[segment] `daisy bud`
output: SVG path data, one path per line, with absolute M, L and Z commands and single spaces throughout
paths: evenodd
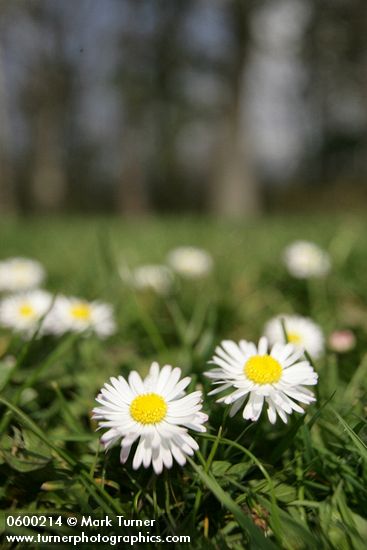
M 355 347 L 356 343 L 356 338 L 354 334 L 351 330 L 338 330 L 331 333 L 328 340 L 328 344 L 330 349 L 338 353 L 345 353 L 351 350 Z

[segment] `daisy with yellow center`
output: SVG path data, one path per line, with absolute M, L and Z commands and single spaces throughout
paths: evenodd
M 53 307 L 52 314 L 48 320 L 47 328 L 50 333 L 61 334 L 68 332 L 78 332 L 83 333 L 85 332 L 94 333 L 101 337 L 107 337 L 114 333 L 116 329 L 112 307 L 108 304 L 94 301 L 89 302 L 81 298 L 61 296 L 58 296 Z
M 70 313 L 73 318 L 76 319 L 84 321 L 89 321 L 91 317 L 91 309 L 90 305 L 86 303 L 81 302 L 79 303 L 73 304 L 70 309 Z
M 257 347 L 254 343 L 241 340 L 238 344 L 232 341 L 225 340 L 215 350 L 215 354 L 211 362 L 218 367 L 204 373 L 207 377 L 213 380 L 213 384 L 219 386 L 208 394 L 213 395 L 222 391 L 233 390 L 217 401 L 231 405 L 230 416 L 234 415 L 245 405 L 242 414 L 243 418 L 254 421 L 258 420 L 265 403 L 270 422 L 274 424 L 278 415 L 287 424 L 287 415 L 295 411 L 302 413 L 305 412 L 297 402 L 309 404 L 315 400 L 313 394 L 305 386 L 317 384 L 317 375 L 307 360 L 300 360 L 304 350 L 297 350 L 293 344 L 286 344 L 276 343 L 269 351 L 268 340 L 262 336 Z
M 33 317 L 36 313 L 36 312 L 33 306 L 26 302 L 27 303 L 22 303 L 19 308 L 19 312 L 20 316 L 24 318 L 28 318 Z
M 264 328 L 264 333 L 271 346 L 277 342 L 286 343 L 286 340 L 294 345 L 297 349 L 305 351 L 310 354 L 313 359 L 317 359 L 324 353 L 325 343 L 323 333 L 319 325 L 310 319 L 299 315 L 294 315 L 282 314 L 270 319 L 266 324 Z M 284 336 L 286 331 L 287 338 Z
M 199 444 L 188 434 L 188 429 L 200 432 L 207 431 L 203 425 L 208 417 L 201 410 L 202 395 L 199 390 L 187 395 L 184 391 L 191 381 L 190 376 L 180 380 L 182 370 L 166 365 L 161 369 L 155 361 L 151 366 L 148 376 L 143 381 L 136 371 L 131 372 L 127 381 L 121 376 L 112 378 L 105 384 L 97 398 L 99 406 L 93 409 L 94 418 L 98 420 L 100 428 L 109 428 L 100 439 L 107 450 L 121 439 L 120 461 L 124 464 L 128 459 L 132 446 L 137 443 L 132 465 L 135 470 L 142 466 L 147 469 L 151 464 L 156 474 L 160 474 L 164 468 L 171 468 L 174 460 L 182 466 L 186 463 L 186 455 L 193 455 Z
M 44 327 L 47 323 L 47 318 L 49 315 L 52 302 L 52 296 L 47 292 L 40 290 L 34 290 L 27 292 L 9 296 L 0 300 L 0 325 L 21 333 L 27 336 L 31 336 L 36 330 L 40 329 L 40 332 L 44 332 Z M 38 326 L 42 319 L 42 327 Z

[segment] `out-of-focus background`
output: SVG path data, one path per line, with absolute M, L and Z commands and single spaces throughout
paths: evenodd
M 85 0 L 56 2 L 49 0 L 0 1 L 0 208 L 2 213 L 104 212 L 134 214 L 154 212 L 205 212 L 241 218 L 264 212 L 295 212 L 311 210 L 360 210 L 367 205 L 367 4 L 365 0 L 185 0 Z

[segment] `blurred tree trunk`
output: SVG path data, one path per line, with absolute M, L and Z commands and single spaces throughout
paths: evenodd
M 121 212 L 136 214 L 147 213 L 153 205 L 169 211 L 179 202 L 176 161 L 176 136 L 181 105 L 174 80 L 182 65 L 183 47 L 177 41 L 176 31 L 190 4 L 189 0 L 182 3 L 169 0 L 151 0 L 141 4 L 135 0 L 127 0 L 132 25 L 121 27 L 121 48 L 127 53 L 119 70 L 118 82 L 126 111 L 125 132 L 123 140 L 124 158 L 122 173 L 118 187 L 118 207 Z M 150 15 L 154 24 L 152 28 L 139 24 L 140 18 L 146 17 L 148 5 Z M 174 185 L 176 189 L 172 192 Z
M 247 52 L 249 43 L 248 28 L 250 12 L 242 0 L 237 0 L 230 4 L 233 33 L 236 40 L 232 69 L 230 77 L 231 91 L 231 99 L 223 118 L 221 136 L 219 140 L 219 148 L 214 165 L 215 173 L 210 186 L 210 195 L 209 199 L 211 211 L 218 215 L 236 218 L 252 216 L 258 214 L 261 208 L 260 193 L 259 185 L 251 168 L 251 161 L 247 133 L 245 112 L 245 92 Z
M 146 214 L 149 210 L 149 204 L 146 189 L 146 177 L 144 165 L 145 163 L 144 154 L 141 149 L 141 139 L 139 139 L 141 133 L 136 127 L 129 129 L 127 139 L 124 148 L 124 159 L 122 165 L 120 178 L 117 189 L 117 208 L 119 213 L 133 216 Z
M 236 218 L 251 216 L 259 213 L 261 207 L 259 186 L 251 169 L 248 154 L 248 146 L 242 122 L 242 116 L 240 106 L 234 105 L 223 124 L 221 140 L 215 165 L 215 174 L 212 180 L 210 202 L 211 210 L 216 214 Z
M 65 21 L 51 3 L 31 3 L 27 9 L 28 15 L 34 24 L 35 41 L 37 44 L 36 35 L 49 37 L 49 43 L 41 43 L 38 54 L 29 65 L 27 75 L 21 90 L 19 103 L 28 126 L 30 138 L 24 169 L 25 173 L 23 181 L 23 210 L 47 212 L 60 209 L 64 206 L 68 188 L 67 183 L 69 171 L 69 143 L 67 129 L 70 124 L 74 95 L 73 81 L 75 69 L 67 54 L 67 26 Z
M 2 60 L 2 53 L 0 48 L 0 213 L 2 214 L 13 213 L 16 209 L 16 202 L 14 180 L 14 176 L 9 154 L 10 144 L 10 140 L 8 120 L 8 112 L 6 102 L 5 81 L 5 77 Z
M 31 195 L 34 209 L 44 211 L 55 210 L 59 208 L 63 205 L 67 186 L 66 177 L 61 156 L 61 151 L 58 120 L 57 116 L 47 108 L 39 112 L 35 122 L 34 135 L 34 148 L 31 177 Z

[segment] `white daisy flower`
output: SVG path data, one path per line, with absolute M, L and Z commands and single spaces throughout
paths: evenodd
M 286 248 L 283 256 L 284 262 L 290 274 L 297 278 L 313 278 L 322 277 L 328 274 L 331 268 L 331 260 L 329 254 L 314 243 L 300 240 L 294 242 L 287 247 Z
M 30 290 L 39 286 L 45 278 L 45 273 L 44 269 L 40 263 L 34 260 L 20 257 L 15 257 L 0 261 L 0 292 L 14 292 Z
M 167 262 L 174 271 L 183 277 L 194 279 L 207 276 L 211 271 L 213 267 L 213 262 L 212 258 L 208 252 L 202 249 L 190 246 L 184 246 L 173 249 L 167 256 Z
M 105 384 L 96 400 L 101 405 L 93 410 L 93 418 L 99 420 L 99 428 L 109 428 L 101 439 L 106 450 L 121 439 L 121 447 L 120 460 L 123 464 L 127 461 L 132 445 L 138 440 L 132 464 L 134 471 L 142 465 L 147 469 L 151 463 L 156 474 L 161 474 L 163 467 L 172 468 L 174 458 L 182 467 L 186 461 L 186 455 L 193 455 L 199 444 L 188 434 L 188 429 L 205 432 L 203 424 L 209 417 L 201 411 L 202 394 L 199 390 L 186 395 L 184 391 L 191 381 L 190 376 L 180 380 L 182 370 L 166 365 L 161 370 L 157 362 L 153 362 L 148 375 L 143 381 L 136 371 L 129 372 L 128 383 L 122 376 L 110 378 L 110 383 Z
M 265 401 L 269 421 L 274 424 L 278 415 L 287 424 L 287 415 L 295 411 L 303 413 L 303 409 L 296 401 L 306 404 L 315 401 L 315 397 L 305 386 L 317 384 L 317 375 L 307 360 L 299 360 L 302 354 L 302 350 L 297 350 L 291 343 L 286 344 L 276 343 L 268 353 L 268 340 L 262 336 L 257 347 L 254 343 L 241 340 L 238 344 L 232 341 L 225 340 L 215 350 L 215 354 L 211 362 L 219 367 L 204 373 L 209 378 L 214 380 L 213 384 L 220 385 L 208 395 L 219 393 L 224 390 L 233 389 L 235 391 L 217 400 L 226 404 L 231 404 L 230 416 L 235 415 L 247 400 L 242 414 L 243 418 L 254 421 L 258 421 Z
M 152 290 L 158 294 L 164 295 L 168 293 L 172 286 L 173 282 L 173 275 L 171 270 L 167 266 L 156 264 L 148 264 L 139 266 L 131 270 L 125 266 L 122 266 L 119 271 L 121 278 L 127 283 L 139 290 Z
M 5 297 L 0 302 L 0 324 L 5 327 L 12 329 L 17 332 L 22 333 L 27 336 L 31 336 L 38 327 L 42 317 L 44 325 L 48 316 L 47 313 L 50 310 L 52 302 L 52 295 L 45 291 L 41 290 L 34 290 Z
M 113 310 L 111 305 L 103 303 L 97 301 L 89 302 L 81 298 L 74 297 L 58 296 L 56 299 L 49 317 L 46 319 L 45 328 L 48 332 L 59 335 L 68 332 L 75 332 L 79 333 L 86 332 L 93 332 L 101 337 L 108 337 L 116 331 L 116 326 L 113 315 Z
M 264 328 L 264 336 L 266 336 L 271 346 L 277 342 L 286 343 L 286 341 L 282 325 L 283 320 L 289 342 L 293 344 L 296 349 L 305 350 L 315 359 L 320 357 L 324 351 L 324 338 L 323 333 L 320 327 L 310 319 L 297 315 L 287 315 L 283 314 L 273 318 L 267 322 Z

